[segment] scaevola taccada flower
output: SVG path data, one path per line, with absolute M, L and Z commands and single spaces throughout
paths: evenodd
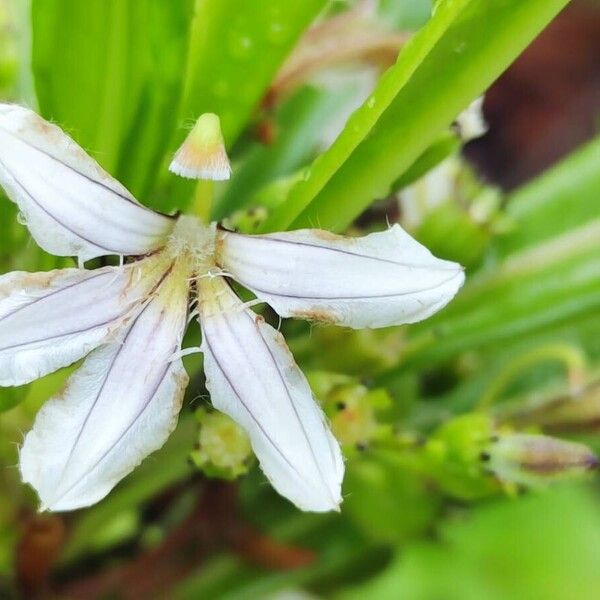
M 0 105 L 0 181 L 38 244 L 53 255 L 78 257 L 80 265 L 92 258 L 110 255 L 129 257 L 122 265 L 94 269 L 70 268 L 42 273 L 13 272 L 0 277 L 0 386 L 22 385 L 86 357 L 80 368 L 71 375 L 63 391 L 43 405 L 19 452 L 22 478 L 36 489 L 43 509 L 61 511 L 87 506 L 100 500 L 147 455 L 161 447 L 176 424 L 188 378 L 182 363 L 181 343 L 187 324 L 196 316 L 201 326 L 206 379 L 213 405 L 246 429 L 263 471 L 276 490 L 303 510 L 326 511 L 339 508 L 344 467 L 340 448 L 281 334 L 239 299 L 228 282 L 234 279 L 283 316 L 322 321 L 355 328 L 390 326 L 422 320 L 447 304 L 465 279 L 460 265 L 436 258 L 398 226 L 360 238 L 346 238 L 315 229 L 250 236 L 207 225 L 192 216 L 170 217 L 145 208 L 64 133 L 29 110 L 16 105 Z

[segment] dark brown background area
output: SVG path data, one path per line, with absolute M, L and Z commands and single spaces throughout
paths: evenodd
M 484 113 L 491 130 L 482 138 L 471 142 L 466 149 L 466 155 L 479 167 L 486 178 L 509 189 L 517 186 L 549 166 L 600 131 L 600 2 L 592 0 L 575 0 L 566 8 L 496 82 L 486 94 Z

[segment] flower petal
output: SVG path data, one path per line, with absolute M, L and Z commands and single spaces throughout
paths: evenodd
M 203 337 L 204 366 L 213 405 L 231 417 L 248 432 L 254 450 L 266 475 L 276 490 L 303 510 L 322 512 L 336 509 L 341 501 L 340 491 L 343 474 L 343 464 L 339 446 L 330 431 L 323 414 L 314 399 L 306 379 L 297 366 L 280 333 L 264 322 L 262 317 L 245 308 L 223 279 L 217 278 L 199 280 L 200 294 L 199 310 Z
M 48 252 L 61 256 L 77 256 L 83 260 L 108 254 L 131 255 L 142 255 L 157 249 L 163 245 L 173 226 L 174 220 L 141 206 L 126 189 L 109 175 L 59 128 L 47 122 L 30 110 L 17 105 L 0 104 L 0 182 L 11 199 L 18 204 L 22 215 L 37 243 Z
M 0 277 L 0 386 L 22 385 L 76 361 L 107 340 L 129 317 L 134 306 L 148 288 L 149 282 L 138 281 L 139 266 L 109 267 L 96 270 L 65 269 L 42 273 L 13 272 Z
M 59 511 L 80 508 L 97 502 L 150 453 L 161 447 L 174 427 L 188 380 L 181 359 L 170 361 L 174 353 L 179 349 L 186 321 L 187 303 L 187 281 L 167 277 L 153 298 L 140 310 L 119 340 L 98 348 L 86 360 L 81 368 L 70 378 L 64 391 L 46 403 L 37 415 L 33 429 L 27 435 L 20 454 L 20 467 L 23 480 L 33 486 L 39 494 L 43 509 Z
M 460 264 L 435 258 L 428 250 L 396 225 L 386 231 L 357 238 L 342 237 L 320 230 L 305 230 L 256 236 L 249 236 L 226 231 L 220 231 L 217 261 L 222 268 L 261 299 L 269 303 L 281 316 L 303 318 L 356 328 L 373 328 L 415 322 L 426 318 L 447 304 L 457 292 L 465 278 Z

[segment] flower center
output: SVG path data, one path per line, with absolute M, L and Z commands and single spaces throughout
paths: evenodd
M 191 270 L 197 273 L 208 271 L 214 264 L 216 232 L 216 223 L 204 224 L 198 218 L 187 215 L 183 215 L 178 218 L 166 247 L 167 252 L 174 258 L 183 259 L 187 258 L 190 262 Z

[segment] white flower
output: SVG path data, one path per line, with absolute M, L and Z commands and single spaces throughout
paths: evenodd
M 478 138 L 486 134 L 488 130 L 488 126 L 483 113 L 484 95 L 478 97 L 470 103 L 466 109 L 459 114 L 455 121 L 455 126 L 460 137 L 465 143 Z
M 465 195 L 461 188 L 461 173 L 465 168 L 461 158 L 455 155 L 451 155 L 429 170 L 423 177 L 403 189 L 397 195 L 402 224 L 410 231 L 414 231 L 421 225 L 425 218 L 437 208 L 446 202 L 457 202 L 457 199 Z
M 90 270 L 75 268 L 42 273 L 11 273 L 0 277 L 0 385 L 21 385 L 87 356 L 61 393 L 44 404 L 19 453 L 22 478 L 36 489 L 46 510 L 71 510 L 99 501 L 146 456 L 161 446 L 174 428 L 188 379 L 181 360 L 181 340 L 190 316 L 197 315 L 201 324 L 207 383 L 214 405 L 246 429 L 262 468 L 276 490 L 304 510 L 329 511 L 340 505 L 343 464 L 339 446 L 281 335 L 239 299 L 228 283 L 231 276 L 284 316 L 320 320 L 350 327 L 379 327 L 422 320 L 441 308 L 452 298 L 464 280 L 460 265 L 437 259 L 398 226 L 359 239 L 344 238 L 313 229 L 253 237 L 219 229 L 189 216 L 169 217 L 143 207 L 59 129 L 23 107 L 0 104 L 0 182 L 19 209 L 33 236 L 42 248 L 59 256 L 75 256 L 81 261 L 105 255 L 132 256 L 123 266 Z

